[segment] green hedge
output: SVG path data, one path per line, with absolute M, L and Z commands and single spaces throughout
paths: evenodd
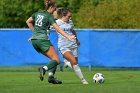
M 75 14 L 74 20 L 76 21 L 75 23 L 78 28 L 140 28 L 140 11 L 139 13 L 140 8 L 139 3 L 140 5 L 140 0 L 91 0 L 94 1 L 99 1 L 97 2 L 88 2 L 85 0 L 85 4 L 84 2 L 77 14 Z
M 56 0 L 57 4 L 58 2 L 59 7 L 68 7 L 72 9 L 73 13 L 73 18 L 72 18 L 77 29 L 78 28 L 140 28 L 140 11 L 139 13 L 140 7 L 140 0 Z M 26 28 L 27 26 L 25 22 L 27 18 L 40 9 L 43 9 L 43 0 L 0 0 L 0 28 Z

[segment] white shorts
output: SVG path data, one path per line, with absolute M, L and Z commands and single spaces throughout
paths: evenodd
M 77 47 L 75 48 L 70 48 L 72 49 L 68 48 L 59 48 L 59 49 L 60 52 L 63 56 L 65 52 L 70 51 L 71 51 L 74 56 L 74 57 L 78 57 L 78 48 Z
M 60 48 L 59 51 L 60 51 L 62 55 L 66 52 L 69 51 L 71 51 L 74 56 L 74 57 L 78 57 L 78 48 L 77 47 L 75 48 L 70 49 L 68 48 Z M 71 68 L 72 68 L 72 66 L 70 62 L 66 59 L 64 57 L 64 65 L 66 65 Z

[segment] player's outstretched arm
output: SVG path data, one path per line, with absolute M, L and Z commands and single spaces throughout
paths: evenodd
M 55 22 L 53 25 L 52 23 L 53 28 L 59 33 L 66 37 L 67 38 L 71 41 L 76 38 L 75 35 L 69 36 L 71 35 L 66 34 Z

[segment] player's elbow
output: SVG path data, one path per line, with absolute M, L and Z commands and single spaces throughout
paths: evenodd
M 30 18 L 26 20 L 26 24 L 28 25 L 32 24 L 33 21 L 31 16 Z
M 29 25 L 29 21 L 27 20 L 26 19 L 26 24 Z
M 32 22 L 29 22 L 29 20 L 26 20 L 26 24 L 28 25 Z

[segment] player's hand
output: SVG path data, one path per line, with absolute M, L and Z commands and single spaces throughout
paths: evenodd
M 31 36 L 28 40 L 30 42 L 32 42 L 31 38 L 32 40 Z
M 76 35 L 72 35 L 67 38 L 71 41 L 72 41 L 77 38 L 74 36 Z
M 80 43 L 79 40 L 78 42 L 77 40 L 76 42 L 79 47 Z

